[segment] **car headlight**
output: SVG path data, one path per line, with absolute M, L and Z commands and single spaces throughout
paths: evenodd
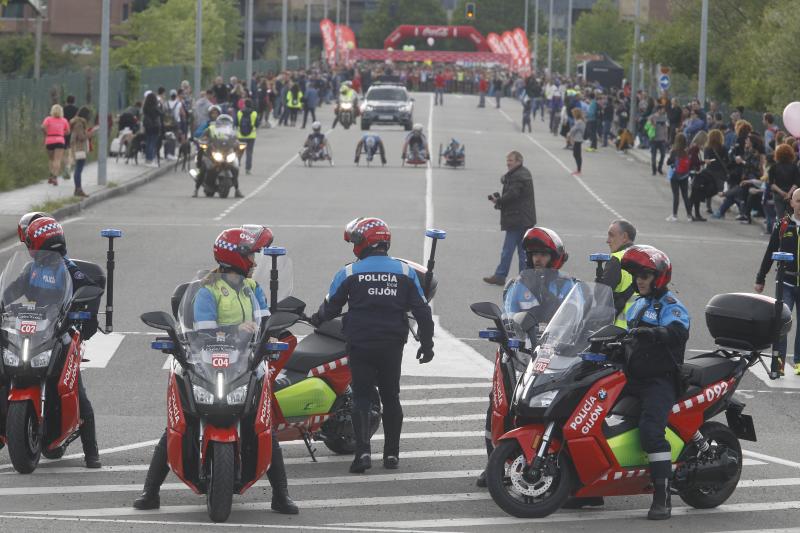
M 545 392 L 541 393 L 533 397 L 529 402 L 529 406 L 532 408 L 545 408 L 550 406 L 557 395 L 559 391 L 557 390 L 552 390 Z
M 37 368 L 46 367 L 49 363 L 52 354 L 52 350 L 48 350 L 38 354 L 31 359 L 31 367 Z
M 247 384 L 245 384 L 228 393 L 226 398 L 228 404 L 241 404 L 245 401 L 247 394 Z
M 410 112 L 412 109 L 412 104 L 407 104 L 402 106 L 401 107 L 401 111 L 404 112 Z
M 368 104 L 364 106 L 364 110 L 367 111 L 371 111 L 373 110 L 373 106 Z
M 216 151 L 212 153 L 212 158 L 217 162 L 222 162 L 224 159 L 223 153 Z
M 231 152 L 226 156 L 226 160 L 229 164 L 230 163 L 234 162 L 237 158 L 237 156 L 235 152 Z
M 3 360 L 5 365 L 15 367 L 19 366 L 20 361 L 18 356 L 14 353 L 7 349 L 3 349 Z
M 213 394 L 208 391 L 204 388 L 193 384 L 193 395 L 196 402 L 200 404 L 204 404 L 209 405 L 213 403 L 214 399 Z

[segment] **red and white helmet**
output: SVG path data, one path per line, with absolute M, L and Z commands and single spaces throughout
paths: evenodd
M 540 251 L 548 252 L 551 256 L 551 260 L 549 268 L 556 269 L 560 269 L 568 259 L 568 255 L 561 239 L 555 231 L 544 227 L 535 227 L 527 230 L 523 238 L 523 244 L 530 262 L 530 255 L 534 252 Z
M 39 218 L 46 217 L 50 217 L 49 213 L 41 212 L 28 212 L 21 217 L 18 224 L 18 235 L 21 243 L 25 243 L 25 237 L 26 231 L 29 225 L 35 220 Z
M 366 250 L 380 246 L 384 246 L 388 251 L 391 241 L 391 233 L 388 227 L 384 221 L 380 219 L 371 217 L 365 218 L 360 217 L 353 220 L 346 225 L 344 236 L 344 241 L 354 244 L 353 252 L 356 257 L 360 258 Z
M 53 218 L 48 216 L 44 216 L 35 219 L 28 225 L 25 234 L 25 244 L 31 253 L 42 250 L 45 251 L 54 251 L 62 253 L 66 253 L 66 245 L 63 227 Z
M 653 247 L 645 245 L 635 245 L 628 248 L 624 254 L 621 261 L 621 267 L 635 277 L 639 273 L 644 271 L 651 272 L 655 275 L 653 283 L 653 290 L 665 289 L 670 282 L 672 269 L 670 260 L 665 253 Z
M 273 241 L 273 233 L 268 227 L 257 225 L 245 225 L 241 227 L 226 229 L 216 238 L 213 248 L 214 258 L 221 267 L 228 268 L 246 277 L 255 264 L 248 256 L 258 252 L 262 249 L 271 245 Z

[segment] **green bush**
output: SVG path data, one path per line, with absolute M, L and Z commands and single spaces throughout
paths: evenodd
M 0 191 L 6 191 L 23 187 L 40 181 L 48 177 L 48 158 L 44 147 L 42 133 L 38 123 L 34 124 L 30 120 L 30 103 L 23 99 L 18 107 L 8 119 L 13 126 L 8 138 L 0 139 Z

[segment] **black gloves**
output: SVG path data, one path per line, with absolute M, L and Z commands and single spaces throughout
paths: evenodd
M 424 348 L 426 347 L 419 347 L 416 357 L 419 361 L 420 364 L 428 363 L 432 360 L 434 356 L 434 352 L 432 347 Z
M 309 322 L 314 328 L 318 328 L 323 322 L 321 318 L 318 313 L 315 313 L 309 318 Z
M 655 338 L 657 337 L 656 332 L 654 328 L 642 327 L 633 328 L 629 331 L 629 335 L 634 338 L 641 342 L 646 343 L 655 343 L 657 339 Z

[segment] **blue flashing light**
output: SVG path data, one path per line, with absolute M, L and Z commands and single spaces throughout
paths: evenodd
M 155 350 L 174 350 L 174 342 L 167 340 L 159 340 L 151 342 L 151 348 Z
M 495 329 L 489 329 L 487 330 L 481 330 L 479 333 L 479 338 L 482 338 L 490 340 L 496 340 L 502 337 L 502 333 Z
M 446 231 L 438 229 L 434 229 L 432 228 L 426 230 L 426 236 L 433 239 L 445 239 L 446 237 Z
M 92 317 L 92 313 L 87 311 L 81 311 L 77 312 L 69 312 L 67 316 L 69 320 L 90 320 Z
M 121 230 L 108 228 L 110 229 L 103 229 L 100 233 L 102 237 L 107 238 L 121 238 L 123 234 Z
M 611 257 L 611 255 L 607 253 L 593 253 L 589 255 L 589 260 L 593 262 L 602 261 L 610 261 Z
M 286 255 L 287 251 L 286 248 L 280 247 L 269 247 L 263 249 L 262 254 L 268 256 L 279 256 Z
M 794 254 L 787 252 L 773 252 L 772 257 L 773 261 L 786 262 L 790 262 L 794 261 Z
M 522 341 L 518 339 L 509 339 L 508 342 L 508 346 L 513 349 L 518 349 L 524 345 L 523 341 Z
M 604 362 L 607 360 L 607 356 L 605 354 L 586 352 L 580 354 L 581 359 L 585 361 L 598 362 Z
M 272 352 L 283 352 L 289 350 L 289 344 L 281 342 L 274 342 L 266 344 L 266 350 Z

